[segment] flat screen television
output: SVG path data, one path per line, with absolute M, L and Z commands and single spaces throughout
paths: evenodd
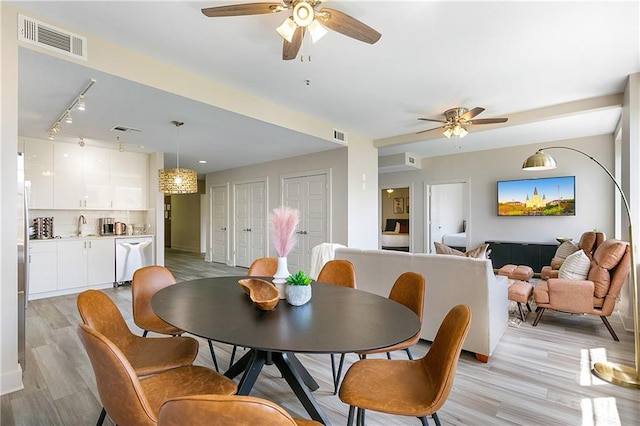
M 575 216 L 575 176 L 541 178 L 501 181 L 497 181 L 498 216 Z

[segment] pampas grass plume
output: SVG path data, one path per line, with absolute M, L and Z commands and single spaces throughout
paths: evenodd
M 295 244 L 294 232 L 299 220 L 299 214 L 298 210 L 285 206 L 273 209 L 270 219 L 270 227 L 274 248 L 279 257 L 286 257 L 292 249 Z

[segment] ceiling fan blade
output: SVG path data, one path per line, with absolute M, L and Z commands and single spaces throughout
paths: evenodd
M 298 27 L 294 33 L 291 44 L 286 40 L 284 40 L 283 49 L 283 60 L 291 60 L 296 58 L 301 46 L 304 35 L 304 27 Z
M 324 26 L 349 37 L 371 44 L 375 43 L 380 39 L 381 34 L 372 28 L 350 16 L 342 12 L 333 9 L 323 8 L 316 13 L 316 15 Z
M 218 17 L 233 16 L 252 15 L 274 13 L 287 9 L 282 3 L 248 3 L 246 4 L 240 4 L 206 8 L 202 9 L 202 13 L 208 17 Z
M 420 134 L 437 130 L 440 130 L 444 128 L 444 126 L 440 127 L 438 127 L 424 130 L 416 132 L 416 134 Z
M 475 107 L 459 117 L 460 120 L 464 120 L 468 121 L 470 120 L 484 111 L 486 109 L 479 107 Z
M 443 123 L 447 123 L 447 121 L 438 119 L 422 118 L 418 118 L 418 120 L 433 122 Z
M 507 122 L 508 118 L 487 118 L 489 119 L 484 119 L 470 120 L 472 121 L 465 124 L 468 124 L 472 125 L 485 124 L 491 124 L 502 123 Z

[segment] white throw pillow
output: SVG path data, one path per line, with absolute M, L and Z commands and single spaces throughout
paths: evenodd
M 558 248 L 556 252 L 554 257 L 558 258 L 565 259 L 570 255 L 578 251 L 579 249 L 577 245 L 570 241 L 564 241 Z
M 583 250 L 579 250 L 567 257 L 560 268 L 558 277 L 561 279 L 578 280 L 584 280 L 587 278 L 590 268 L 591 261 L 586 255 Z
M 395 228 L 393 232 L 396 233 L 396 234 L 400 232 L 400 223 L 398 222 L 396 222 Z

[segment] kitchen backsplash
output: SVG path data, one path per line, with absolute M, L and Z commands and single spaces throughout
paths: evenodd
M 78 231 L 78 222 L 80 214 L 84 216 L 87 223 L 83 227 L 83 233 L 99 234 L 98 223 L 98 218 L 109 217 L 115 221 L 124 222 L 127 226 L 137 224 L 148 224 L 147 211 L 116 211 L 112 210 L 104 211 L 85 211 L 77 210 L 73 211 L 59 210 L 29 210 L 29 223 L 33 225 L 33 220 L 37 217 L 54 217 L 54 223 L 53 236 L 65 237 L 76 236 Z

